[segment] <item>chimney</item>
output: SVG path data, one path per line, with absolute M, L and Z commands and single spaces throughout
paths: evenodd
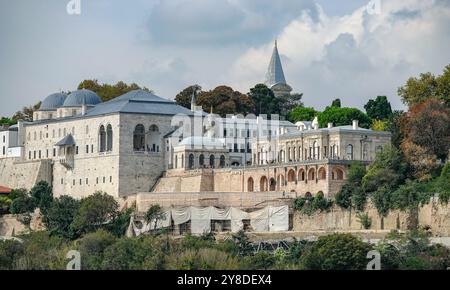
M 333 127 L 333 123 L 329 122 L 331 123 L 328 123 L 328 127 L 329 129 Z
M 353 128 L 353 130 L 357 130 L 358 128 L 359 123 L 358 120 L 353 120 L 352 124 Z
M 81 108 L 81 115 L 84 115 L 82 116 L 86 115 L 87 107 L 84 103 Z

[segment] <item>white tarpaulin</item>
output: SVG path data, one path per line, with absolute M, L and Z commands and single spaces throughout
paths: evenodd
M 273 207 L 269 206 L 263 209 L 254 212 L 248 213 L 236 208 L 227 208 L 221 209 L 212 207 L 189 207 L 172 209 L 165 212 L 166 219 L 157 221 L 157 229 L 171 226 L 172 219 L 174 225 L 179 225 L 191 221 L 191 234 L 201 234 L 211 232 L 211 220 L 224 221 L 231 221 L 231 232 L 237 232 L 243 229 L 243 220 L 249 220 L 254 231 L 261 232 L 274 231 L 272 232 L 283 231 L 287 231 L 289 226 L 288 206 Z M 133 235 L 136 236 L 150 231 L 154 229 L 154 221 L 147 223 L 143 223 L 143 228 L 138 228 L 135 224 L 133 217 L 127 232 L 127 236 Z
M 254 231 L 259 232 L 271 232 L 288 231 L 289 227 L 289 209 L 287 205 L 278 207 L 269 206 L 263 209 L 250 213 L 250 219 L 251 225 Z

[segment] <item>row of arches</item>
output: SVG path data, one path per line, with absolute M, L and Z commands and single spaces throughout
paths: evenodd
M 318 180 L 325 180 L 327 177 L 327 173 L 325 167 L 320 167 L 317 171 L 316 168 L 310 168 L 307 172 L 302 168 L 297 173 L 294 169 L 290 169 L 287 174 L 287 182 L 293 182 L 311 180 L 309 181 Z M 272 191 L 281 190 L 286 184 L 285 176 L 283 174 L 279 174 L 276 179 L 273 177 L 269 179 L 266 176 L 262 176 L 259 181 L 259 191 Z M 343 169 L 337 167 L 332 169 L 331 174 L 331 180 L 344 180 L 344 173 Z M 255 181 L 253 177 L 249 177 L 247 180 L 247 191 L 251 192 L 255 191 Z
M 204 154 L 200 154 L 198 158 L 198 162 L 196 165 L 196 159 L 194 155 L 195 154 L 189 154 L 187 164 L 187 168 L 189 169 L 200 168 L 216 168 L 217 164 L 216 163 L 216 156 L 212 153 L 207 160 Z M 219 165 L 218 163 L 219 168 L 224 168 L 226 165 L 226 160 L 224 155 L 219 156 Z M 179 164 L 178 157 L 176 154 L 175 159 L 175 168 L 179 168 Z M 184 154 L 182 154 L 181 157 L 181 168 L 184 168 Z
M 149 152 L 156 153 L 160 152 L 161 134 L 158 126 L 154 125 L 150 126 L 148 131 L 145 130 L 145 126 L 141 124 L 137 124 L 135 128 L 133 134 L 133 150 L 136 151 Z
M 99 152 L 109 152 L 113 150 L 113 134 L 112 125 L 108 124 L 105 129 L 105 125 L 101 125 L 99 129 Z

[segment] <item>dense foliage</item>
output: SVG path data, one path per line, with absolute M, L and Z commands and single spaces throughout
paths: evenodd
M 108 84 L 104 83 L 105 84 L 99 84 L 98 80 L 93 79 L 91 80 L 84 80 L 79 84 L 77 89 L 86 89 L 90 90 L 94 92 L 104 101 L 108 101 L 114 98 L 122 95 L 128 92 L 133 90 L 142 89 L 150 92 L 152 91 L 145 87 L 141 87 L 135 83 L 129 84 L 124 83 L 126 82 L 120 81 L 113 85 Z
M 332 123 L 336 126 L 344 126 L 352 124 L 352 120 L 359 120 L 359 126 L 365 128 L 370 128 L 372 121 L 365 113 L 356 108 L 340 107 L 335 107 L 331 106 L 326 108 L 325 110 L 318 115 L 318 119 L 320 127 L 326 127 L 328 123 Z

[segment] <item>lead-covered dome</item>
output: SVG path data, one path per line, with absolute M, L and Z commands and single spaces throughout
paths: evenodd
M 46 111 L 55 110 L 63 105 L 67 97 L 67 95 L 63 93 L 56 93 L 48 96 L 43 100 L 39 109 L 41 111 Z
M 89 90 L 84 89 L 75 91 L 68 95 L 63 105 L 63 107 L 79 107 L 83 105 L 84 104 L 88 106 L 94 106 L 102 102 L 99 96 L 94 92 Z

